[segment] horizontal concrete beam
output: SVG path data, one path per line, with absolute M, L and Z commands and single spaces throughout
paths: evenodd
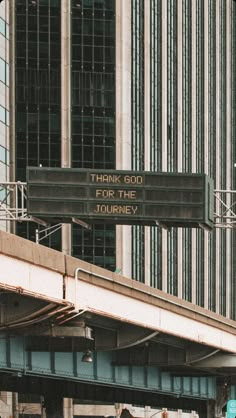
M 0 288 L 31 296 L 41 299 L 49 300 L 50 301 L 63 302 L 63 274 L 31 263 L 27 260 L 25 261 L 6 255 L 0 253 L 1 276 L 0 281 Z
M 5 289 L 10 289 L 19 293 L 28 294 L 35 297 L 72 305 L 76 307 L 77 311 L 86 310 L 98 315 L 139 326 L 224 350 L 236 353 L 236 323 L 221 316 L 173 296 L 130 279 L 58 252 L 7 233 L 0 231 L 0 257 L 1 269 L 0 288 Z
M 216 321 L 214 326 L 207 323 L 199 322 L 190 311 L 188 316 L 181 315 L 181 310 L 171 311 L 166 304 L 166 308 L 158 306 L 154 297 L 150 295 L 146 298 L 142 298 L 141 291 L 138 299 L 136 289 L 130 289 L 127 294 L 116 292 L 115 289 L 107 289 L 98 286 L 94 283 L 78 280 L 76 294 L 76 301 L 80 309 L 86 310 L 97 315 L 108 317 L 120 321 L 125 322 L 156 331 L 173 335 L 188 340 L 231 352 L 236 354 L 236 335 L 227 330 L 219 329 Z M 67 283 L 68 299 L 71 300 L 71 293 L 75 291 L 74 281 L 68 279 Z

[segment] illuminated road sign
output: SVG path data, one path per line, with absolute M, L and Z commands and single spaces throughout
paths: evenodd
M 28 208 L 28 214 L 42 219 L 46 219 L 50 222 L 70 222 L 73 217 L 83 220 L 89 223 L 105 223 L 151 225 L 162 224 L 168 227 L 174 226 L 193 227 L 203 226 L 209 229 L 213 228 L 213 181 L 204 174 L 197 174 L 154 172 L 140 172 L 116 170 L 101 170 L 57 168 L 37 168 L 31 167 L 27 169 Z

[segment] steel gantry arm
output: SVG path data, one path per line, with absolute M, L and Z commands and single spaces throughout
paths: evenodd
M 28 215 L 27 210 L 27 183 L 18 181 L 19 182 L 0 182 L 0 221 L 20 221 L 18 222 L 26 221 L 30 221 L 45 225 L 45 222 L 41 220 L 34 217 Z
M 0 220 L 9 221 L 17 221 L 32 220 L 27 216 L 26 199 L 26 195 L 27 183 L 23 182 L 0 182 Z
M 219 189 L 214 191 L 214 217 L 215 227 L 222 228 L 232 228 L 236 227 L 236 190 L 223 190 Z
M 47 237 L 62 227 L 62 223 L 50 225 L 42 219 L 37 218 L 28 214 L 27 209 L 27 183 L 18 181 L 19 182 L 0 182 L 0 224 L 2 220 L 3 222 L 13 221 L 22 222 L 24 221 L 29 222 L 33 222 L 42 226 L 47 227 L 39 231 L 38 229 L 35 230 L 35 234 L 36 242 L 39 243 L 43 239 Z M 79 224 L 85 228 L 90 229 L 92 227 L 85 222 L 76 218 L 72 218 L 71 222 L 74 223 Z

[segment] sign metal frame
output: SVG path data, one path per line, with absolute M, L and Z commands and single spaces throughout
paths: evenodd
M 150 225 L 162 224 L 168 227 L 204 227 L 211 230 L 214 223 L 213 198 L 213 182 L 206 174 L 190 173 L 176 173 L 140 171 L 82 169 L 27 167 L 27 210 L 30 215 L 56 222 L 70 222 L 73 217 L 89 223 L 104 223 Z

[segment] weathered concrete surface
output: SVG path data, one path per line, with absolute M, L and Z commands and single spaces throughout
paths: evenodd
M 0 231 L 0 252 L 11 257 L 30 262 L 31 263 L 49 269 L 54 270 L 63 274 L 65 271 L 65 258 L 62 253 L 56 251 L 22 238 L 15 235 Z
M 24 264 L 29 270 L 30 279 L 29 284 L 34 284 L 40 293 L 43 288 L 44 270 L 45 272 L 45 277 L 51 274 L 54 284 L 50 290 L 50 295 L 60 299 L 63 298 L 67 299 L 69 303 L 75 303 L 76 291 L 78 294 L 78 299 L 81 304 L 81 296 L 86 287 L 92 294 L 104 289 L 104 296 L 109 297 L 122 296 L 134 304 L 135 301 L 147 304 L 146 309 L 149 305 L 151 310 L 155 307 L 166 311 L 166 316 L 170 313 L 177 314 L 176 318 L 185 318 L 193 320 L 196 328 L 200 324 L 204 324 L 217 330 L 221 330 L 231 336 L 236 336 L 236 323 L 224 317 L 183 300 L 156 289 L 88 263 L 26 240 L 17 236 L 0 231 L 0 252 L 3 256 L 2 260 L 7 257 L 11 257 L 11 260 L 17 260 Z M 14 279 L 14 285 L 17 285 L 17 275 L 12 267 L 12 275 L 15 274 Z M 75 282 L 75 272 L 77 272 L 77 279 Z M 38 275 L 34 282 L 34 274 Z M 42 282 L 39 288 L 39 279 Z M 60 282 L 57 286 L 57 280 Z M 65 289 L 61 288 L 65 285 Z

